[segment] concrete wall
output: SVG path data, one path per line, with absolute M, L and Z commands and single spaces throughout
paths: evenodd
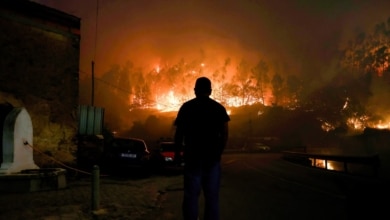
M 49 166 L 54 161 L 38 152 L 44 152 L 64 162 L 71 162 L 75 160 L 75 155 L 77 143 L 75 138 L 77 133 L 78 123 L 77 111 L 79 99 L 78 82 L 79 71 L 80 19 L 71 15 L 28 1 L 14 0 L 0 1 L 0 104 L 9 103 L 15 107 L 25 107 L 30 114 L 33 125 L 33 143 L 35 148 L 34 157 L 38 166 Z

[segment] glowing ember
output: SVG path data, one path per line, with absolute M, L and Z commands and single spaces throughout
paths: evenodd
M 321 126 L 321 127 L 324 131 L 328 132 L 335 129 L 335 127 L 329 123 L 327 122 L 323 122 Z
M 347 98 L 342 109 L 346 109 L 348 106 L 349 100 L 348 96 Z

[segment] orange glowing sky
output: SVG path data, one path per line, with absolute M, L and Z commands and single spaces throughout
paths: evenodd
M 241 58 L 255 63 L 260 58 L 267 58 L 280 74 L 285 72 L 305 75 L 320 80 L 331 78 L 332 61 L 338 48 L 358 32 L 379 22 L 386 21 L 390 14 L 390 1 L 386 0 L 367 1 L 363 0 L 291 0 L 287 1 L 249 0 L 240 1 L 236 0 L 216 1 L 196 0 L 150 0 L 146 1 L 136 0 L 35 0 L 33 1 L 52 7 L 81 18 L 80 78 L 89 77 L 91 72 L 91 62 L 95 60 L 95 75 L 99 76 L 114 64 L 122 65 L 128 60 L 148 71 L 158 65 L 175 63 L 182 58 L 189 60 L 206 58 L 206 63 L 222 62 L 227 56 L 238 62 Z

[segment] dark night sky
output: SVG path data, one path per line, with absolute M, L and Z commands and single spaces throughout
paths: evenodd
M 375 24 L 386 21 L 390 14 L 390 1 L 386 0 L 367 1 L 363 0 L 280 0 L 271 1 L 265 0 L 217 0 L 213 1 L 175 0 L 164 1 L 160 0 L 98 0 L 55 0 L 35 0 L 35 1 L 81 18 L 81 54 L 80 64 L 81 78 L 91 73 L 91 61 L 95 59 L 97 76 L 106 71 L 113 63 L 122 65 L 129 60 L 148 71 L 158 65 L 176 63 L 178 59 L 183 58 L 187 60 L 207 58 L 208 63 L 219 62 L 229 57 L 236 61 L 243 59 L 256 63 L 262 57 L 273 63 L 278 72 L 284 72 L 307 75 L 322 81 L 332 77 L 332 61 L 335 57 L 335 52 L 343 43 L 352 38 L 360 31 L 373 28 Z

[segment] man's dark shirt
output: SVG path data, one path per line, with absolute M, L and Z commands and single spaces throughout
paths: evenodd
M 224 126 L 230 119 L 224 106 L 209 97 L 197 97 L 184 103 L 179 110 L 177 117 L 175 121 L 176 131 L 175 140 L 177 144 L 184 144 L 184 156 L 187 164 L 188 163 L 200 161 L 210 162 L 219 161 L 225 146 Z

